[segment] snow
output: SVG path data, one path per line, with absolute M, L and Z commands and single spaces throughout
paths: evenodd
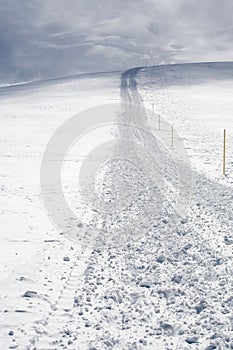
M 82 76 L 1 88 L 1 139 L 0 143 L 1 151 L 1 202 L 0 269 L 1 297 L 0 301 L 1 315 L 1 348 L 6 348 L 13 344 L 19 344 L 24 349 L 29 340 L 29 336 L 22 335 L 21 329 L 25 327 L 26 331 L 32 327 L 32 322 L 42 318 L 42 310 L 47 313 L 50 307 L 57 299 L 72 267 L 80 249 L 76 247 L 70 252 L 72 244 L 58 233 L 46 216 L 40 193 L 40 165 L 44 149 L 51 136 L 58 126 L 71 116 L 88 107 L 103 103 L 119 100 L 119 93 L 116 87 L 118 76 L 104 74 L 100 77 L 92 76 Z M 33 289 L 40 295 L 31 303 L 21 297 L 26 291 Z M 9 327 L 15 328 L 14 342 L 8 337 Z M 64 262 L 63 259 L 67 254 L 72 262 Z M 15 310 L 25 309 L 25 313 L 16 313 Z M 23 337 L 22 343 L 16 339 Z M 79 259 L 83 259 L 82 255 Z
M 232 252 L 232 147 L 233 120 L 231 116 L 233 80 L 233 63 L 218 63 L 139 68 L 124 73 L 85 75 L 0 88 L 1 109 L 0 113 L 1 127 L 0 152 L 1 168 L 0 299 L 0 344 L 2 349 L 89 349 L 182 349 L 229 349 L 233 347 L 232 298 L 233 289 Z M 75 208 L 80 198 L 76 190 L 78 172 L 82 161 L 90 150 L 89 141 L 96 148 L 96 143 L 116 138 L 120 142 L 112 148 L 113 158 L 100 169 L 96 181 L 100 197 L 113 205 L 114 211 L 89 216 L 90 231 L 98 227 L 98 239 L 94 245 L 77 244 L 68 239 L 64 232 L 58 232 L 46 214 L 40 191 L 40 167 L 44 150 L 51 136 L 70 117 L 91 107 L 113 104 L 123 109 L 118 115 L 117 123 L 133 123 L 138 125 L 138 131 L 122 124 L 115 128 L 93 131 L 68 153 L 65 164 L 63 188 L 69 204 Z M 223 128 L 227 128 L 227 177 L 222 176 L 222 145 Z M 185 204 L 183 212 L 177 214 L 174 199 L 180 191 L 176 183 L 186 180 L 182 197 Z M 191 164 L 191 170 L 187 160 L 180 165 L 178 155 L 183 143 Z M 174 125 L 174 148 L 170 144 L 170 125 Z M 158 114 L 161 114 L 161 129 L 158 130 Z M 118 194 L 124 205 L 119 211 Z M 185 176 L 179 177 L 179 165 Z M 148 136 L 152 129 L 157 138 Z M 162 175 L 164 182 L 159 180 Z
M 172 123 L 179 134 L 184 140 L 187 149 L 193 166 L 196 170 L 202 173 L 206 176 L 218 181 L 222 181 L 223 129 L 227 129 L 227 175 L 229 178 L 227 184 L 232 185 L 233 147 L 233 143 L 231 142 L 233 135 L 233 124 L 232 111 L 233 107 L 232 96 L 233 63 L 205 63 L 207 64 L 185 65 L 175 65 L 162 67 L 155 70 L 146 69 L 145 76 L 145 83 L 142 75 L 142 95 L 145 100 L 145 105 L 149 108 L 154 104 L 155 112 L 162 115 L 168 122 Z M 223 183 L 226 183 L 225 178 Z

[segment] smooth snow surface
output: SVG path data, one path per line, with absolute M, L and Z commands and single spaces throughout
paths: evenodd
M 233 64 L 218 63 L 136 68 L 123 73 L 86 75 L 9 87 L 0 88 L 1 108 L 0 112 L 1 128 L 0 148 L 1 169 L 0 298 L 0 349 L 40 350 L 53 349 L 92 350 L 97 349 L 140 350 L 145 349 L 180 350 L 199 349 L 233 349 L 233 301 L 232 234 L 233 132 L 232 103 L 233 81 Z M 121 212 L 108 213 L 100 218 L 96 215 L 90 217 L 89 225 L 92 231 L 98 221 L 98 229 L 102 234 L 102 239 L 93 246 L 78 245 L 67 239 L 63 233 L 56 231 L 45 212 L 40 193 L 40 166 L 43 152 L 50 138 L 57 128 L 71 116 L 90 107 L 112 103 L 122 103 L 122 109 L 117 121 L 122 124 L 114 132 L 120 141 L 112 152 L 118 156 L 100 169 L 97 186 L 104 200 L 114 201 L 119 191 L 123 192 L 129 206 Z M 170 205 L 176 192 L 177 175 L 172 157 L 172 150 L 167 150 L 158 142 L 155 146 L 155 157 L 161 158 L 166 187 L 163 192 L 154 179 L 148 176 L 152 165 L 126 142 L 129 137 L 148 143 L 151 152 L 151 143 L 142 133 L 129 130 L 123 123 L 133 122 L 149 132 L 158 127 L 158 114 L 161 114 L 161 129 L 166 121 L 175 128 L 174 146 L 178 141 L 179 135 L 189 156 L 192 169 L 192 193 L 188 211 L 179 217 Z M 69 180 L 64 180 L 64 190 L 70 203 L 77 203 L 72 172 L 85 156 L 82 147 L 78 159 L 71 152 L 63 168 Z M 222 177 L 222 147 L 223 128 L 227 128 L 227 177 Z M 119 234 L 118 244 L 112 245 L 111 235 Z M 124 161 L 129 154 L 133 162 Z M 188 174 L 188 164 L 182 170 Z M 130 226 L 128 222 L 135 222 L 135 226 Z

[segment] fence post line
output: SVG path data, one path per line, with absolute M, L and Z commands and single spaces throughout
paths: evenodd
M 173 125 L 172 123 L 171 132 L 171 145 L 173 149 L 174 143 L 174 130 Z
M 223 148 L 223 175 L 226 175 L 226 129 L 224 129 L 224 133 Z

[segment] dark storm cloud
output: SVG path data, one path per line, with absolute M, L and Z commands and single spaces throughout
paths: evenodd
M 31 1 L 21 0 L 1 0 L 0 7 L 0 75 L 1 81 L 37 79 L 58 76 L 80 72 L 119 69 L 136 65 L 199 61 L 232 60 L 233 18 L 233 0 L 205 0 L 201 1 L 193 0 L 86 0 L 35 0 Z

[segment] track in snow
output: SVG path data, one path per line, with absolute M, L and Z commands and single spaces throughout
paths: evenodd
M 140 163 L 140 167 L 144 167 L 142 172 L 134 165 L 123 161 L 120 163 L 112 163 L 109 182 L 114 181 L 135 203 L 130 213 L 133 221 L 137 215 L 140 219 L 131 232 L 125 232 L 124 218 L 128 226 L 127 209 L 119 220 L 119 215 L 107 216 L 105 225 L 110 230 L 113 223 L 121 237 L 127 233 L 128 241 L 118 247 L 98 247 L 91 252 L 88 261 L 80 266 L 77 260 L 54 308 L 41 324 L 35 323 L 36 336 L 32 337 L 28 349 L 77 349 L 81 350 L 100 349 L 138 350 L 145 349 L 201 349 L 228 349 L 233 341 L 232 334 L 231 296 L 233 289 L 232 283 L 231 246 L 224 237 L 231 234 L 232 193 L 223 187 L 208 180 L 198 174 L 194 174 L 193 196 L 189 214 L 174 227 L 174 214 L 165 205 L 162 210 L 154 213 L 161 200 L 166 204 L 163 194 L 146 178 L 147 163 Z M 121 83 L 122 110 L 119 116 L 119 123 L 134 123 L 149 130 L 144 105 L 138 90 L 138 74 L 143 74 L 144 68 L 134 68 L 122 74 Z M 127 152 L 135 162 L 141 162 L 136 152 L 121 140 L 123 135 L 126 139 L 129 135 L 139 141 L 146 141 L 141 133 L 119 126 L 119 145 L 116 152 L 124 157 Z M 148 209 L 151 200 L 154 204 Z M 134 105 L 139 106 L 135 112 Z M 129 175 L 130 180 L 123 179 Z

